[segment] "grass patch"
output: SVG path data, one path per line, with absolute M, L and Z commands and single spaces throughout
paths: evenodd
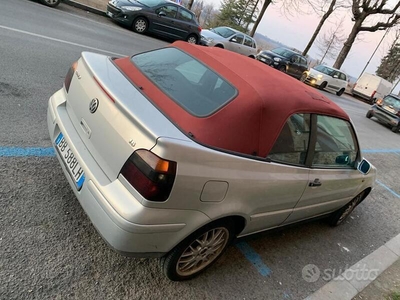
M 393 292 L 385 299 L 390 300 L 400 300 L 400 292 Z

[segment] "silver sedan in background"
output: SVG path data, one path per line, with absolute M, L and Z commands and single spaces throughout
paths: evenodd
M 204 28 L 201 32 L 201 39 L 200 44 L 206 46 L 213 47 L 220 47 L 255 59 L 257 52 L 257 48 L 255 40 L 251 37 L 230 27 L 217 27 L 208 30 Z

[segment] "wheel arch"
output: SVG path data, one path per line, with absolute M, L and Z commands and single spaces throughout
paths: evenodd
M 217 44 L 213 47 L 216 47 L 224 49 L 224 45 L 220 43 Z

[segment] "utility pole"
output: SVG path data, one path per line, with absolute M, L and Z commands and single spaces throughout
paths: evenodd
M 389 31 L 390 30 L 390 26 L 385 32 L 385 33 L 378 44 L 371 56 L 366 64 L 364 68 L 360 74 L 357 80 L 360 78 L 366 69 L 373 57 L 376 52 L 384 39 Z

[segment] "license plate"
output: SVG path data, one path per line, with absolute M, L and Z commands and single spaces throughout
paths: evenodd
M 383 108 L 388 111 L 394 114 L 396 114 L 396 111 L 394 109 L 387 106 L 384 106 Z
M 111 12 L 107 11 L 106 14 L 107 16 L 112 17 L 113 17 L 113 14 Z
M 58 151 L 65 164 L 72 179 L 73 179 L 78 190 L 80 190 L 84 182 L 85 178 L 83 170 L 80 165 L 76 158 L 76 157 L 70 148 L 62 133 L 60 133 L 56 139 L 55 142 Z

